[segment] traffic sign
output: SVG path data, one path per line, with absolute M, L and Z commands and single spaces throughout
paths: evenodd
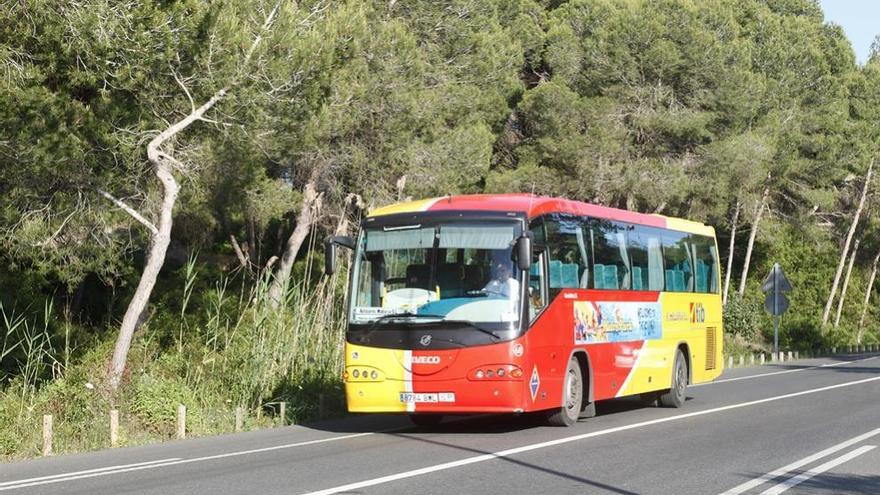
M 793 290 L 791 285 L 784 272 L 784 271 L 778 263 L 775 263 L 770 272 L 763 282 L 761 291 L 765 292 L 777 289 L 784 292 L 788 292 Z
M 764 280 L 761 289 L 766 293 L 765 304 L 765 308 L 774 318 L 774 354 L 778 355 L 778 337 L 779 317 L 789 308 L 789 301 L 785 294 L 793 289 L 782 268 L 778 263 L 774 263 L 773 267 L 768 275 Z

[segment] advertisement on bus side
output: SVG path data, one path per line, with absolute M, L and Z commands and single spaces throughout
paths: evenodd
M 654 302 L 609 302 L 577 301 L 573 303 L 574 319 L 574 336 L 575 344 L 581 344 L 632 341 L 658 339 L 662 336 L 661 318 L 662 318 L 661 304 Z

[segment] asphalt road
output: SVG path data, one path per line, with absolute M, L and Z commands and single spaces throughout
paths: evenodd
M 0 465 L 0 492 L 27 494 L 218 493 L 286 494 L 349 493 L 378 494 L 507 494 L 530 493 L 578 494 L 591 493 L 630 494 L 880 494 L 880 355 L 865 354 L 727 371 L 717 382 L 689 388 L 687 404 L 679 410 L 640 406 L 630 399 L 599 403 L 599 415 L 569 428 L 544 427 L 530 417 L 486 416 L 450 419 L 432 430 L 412 429 L 404 416 L 363 416 L 306 427 L 301 426 L 66 456 Z

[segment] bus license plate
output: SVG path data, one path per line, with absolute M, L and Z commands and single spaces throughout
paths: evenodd
M 413 403 L 427 403 L 450 402 L 455 402 L 455 393 L 420 393 L 400 392 L 400 402 L 408 404 Z

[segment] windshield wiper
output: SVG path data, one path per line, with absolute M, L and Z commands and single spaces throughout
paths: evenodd
M 384 321 L 396 318 L 408 318 L 415 317 L 438 318 L 443 319 L 446 315 L 442 315 L 423 313 L 416 313 L 401 312 L 397 313 L 394 313 L 383 315 L 375 319 L 365 332 L 363 337 L 367 337 L 371 334 L 378 328 L 380 323 Z
M 494 331 L 479 325 L 473 322 L 466 320 L 443 320 L 443 323 L 448 323 L 465 325 L 491 336 L 497 340 L 502 338 Z
M 467 320 L 451 320 L 445 319 L 445 315 L 430 314 L 424 313 L 419 314 L 409 313 L 392 313 L 380 317 L 373 321 L 361 337 L 367 337 L 372 334 L 375 330 L 379 328 L 379 324 L 383 321 L 396 318 L 418 317 L 433 318 L 439 318 L 443 321 L 434 322 L 436 323 L 462 325 L 469 327 L 486 334 L 499 341 L 502 337 L 492 330 Z

